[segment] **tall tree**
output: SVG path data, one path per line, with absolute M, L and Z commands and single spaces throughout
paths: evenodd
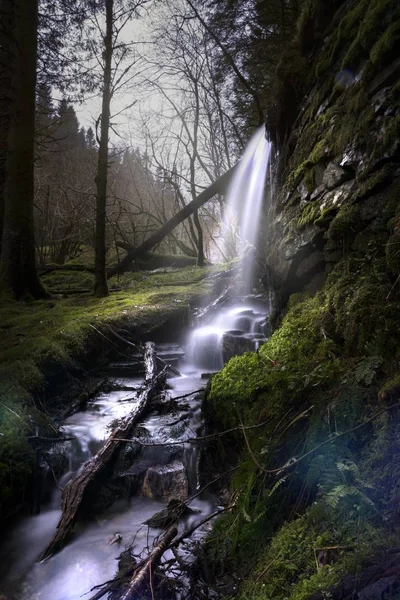
M 102 29 L 96 14 L 94 20 L 94 27 L 101 34 L 102 42 L 102 59 L 97 53 L 97 62 L 102 62 L 102 110 L 98 123 L 100 127 L 100 133 L 97 137 L 99 147 L 98 154 L 98 168 L 96 178 L 97 195 L 96 200 L 95 269 L 95 284 L 94 293 L 98 296 L 107 295 L 108 291 L 105 267 L 106 263 L 106 230 L 107 208 L 107 191 L 109 152 L 109 134 L 111 129 L 115 132 L 110 109 L 112 99 L 135 77 L 135 67 L 138 60 L 132 49 L 135 44 L 126 41 L 126 23 L 139 16 L 139 9 L 150 2 L 150 0 L 102 0 L 96 9 L 105 9 L 105 33 Z M 115 116 L 119 115 L 130 107 L 133 103 L 118 112 Z
M 34 223 L 33 218 L 34 184 L 34 151 L 35 103 L 38 15 L 38 0 L 15 0 L 13 4 L 14 16 L 12 64 L 13 68 L 10 116 L 4 197 L 5 202 L 2 252 L 1 257 L 1 271 L 6 283 L 11 289 L 17 299 L 29 294 L 36 298 L 44 297 L 46 293 L 37 274 L 35 260 Z
M 112 67 L 113 45 L 113 23 L 114 17 L 113 12 L 114 4 L 114 0 L 106 0 L 105 8 L 106 10 L 106 33 L 104 39 L 104 70 L 102 100 L 101 125 L 101 131 L 99 143 L 98 160 L 98 166 L 96 178 L 97 193 L 96 206 L 95 262 L 95 285 L 94 292 L 96 296 L 107 296 L 108 290 L 106 272 L 106 243 L 105 239 L 106 227 L 107 178 L 108 164 L 108 154 L 110 119 L 111 87 Z
M 5 170 L 8 142 L 8 137 L 10 118 L 10 106 L 11 100 L 10 95 L 12 71 L 11 66 L 12 48 L 13 50 L 12 42 L 14 13 L 12 0 L 1 0 L 0 3 L 0 256 L 1 252 L 4 214 L 4 200 Z

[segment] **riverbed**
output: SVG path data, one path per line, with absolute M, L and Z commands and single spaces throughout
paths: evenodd
M 144 522 L 167 506 L 169 499 L 174 497 L 174 490 L 165 490 L 162 500 L 149 497 L 152 491 L 141 486 L 133 496 L 117 500 L 110 508 L 89 521 L 79 525 L 65 547 L 49 559 L 38 563 L 37 560 L 54 534 L 61 512 L 61 489 L 101 447 L 109 433 L 109 427 L 114 420 L 123 418 L 134 408 L 138 397 L 133 390 L 143 384 L 143 379 L 129 375 L 130 361 L 111 366 L 106 374 L 115 386 L 124 388 L 101 394 L 88 403 L 87 407 L 66 419 L 62 426 L 65 436 L 75 438 L 65 444 L 69 466 L 52 491 L 49 499 L 42 507 L 39 515 L 22 518 L 3 540 L 0 556 L 0 590 L 7 600 L 75 600 L 115 575 L 118 557 L 126 547 L 131 546 L 137 555 L 149 548 L 161 530 L 147 526 Z M 183 465 L 187 478 L 187 489 L 182 492 L 190 497 L 199 492 L 199 451 L 196 444 L 185 443 L 186 439 L 193 438 L 202 429 L 201 400 L 199 393 L 205 384 L 200 372 L 186 362 L 176 345 L 161 345 L 156 350 L 167 363 L 171 358 L 181 372 L 182 376 L 168 378 L 169 389 L 165 401 L 181 397 L 173 411 L 162 414 L 153 411 L 140 425 L 141 439 L 146 440 L 135 466 L 138 475 L 145 477 L 146 470 L 160 468 L 176 470 Z M 179 532 L 201 521 L 215 510 L 218 504 L 216 497 L 206 491 L 192 500 L 190 506 L 195 512 L 182 518 L 179 523 Z M 206 533 L 211 526 L 209 522 L 194 533 L 197 540 Z M 185 560 L 191 560 L 190 553 L 184 552 Z M 165 560 L 172 558 L 166 553 Z

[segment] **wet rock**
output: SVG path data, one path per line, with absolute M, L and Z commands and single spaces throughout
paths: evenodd
M 321 233 L 322 229 L 315 225 L 311 225 L 306 228 L 300 232 L 297 233 L 297 235 L 285 238 L 282 243 L 283 247 L 284 254 L 284 258 L 287 260 L 294 258 L 298 253 L 306 247 L 313 244 L 315 240 Z
M 341 248 L 334 248 L 330 249 L 324 249 L 324 260 L 328 263 L 336 263 L 343 258 L 343 249 Z
M 168 465 L 149 468 L 145 476 L 142 487 L 142 493 L 148 497 L 164 500 L 178 499 L 179 500 L 185 500 L 188 495 L 188 480 L 185 467 L 181 461 L 174 461 Z
M 325 263 L 323 254 L 319 251 L 315 251 L 303 260 L 300 262 L 299 266 L 296 271 L 295 275 L 299 278 L 303 278 L 313 272 L 317 272 L 319 270 L 323 267 Z
M 254 342 L 251 340 L 243 336 L 238 336 L 225 333 L 223 337 L 222 347 L 222 351 L 224 363 L 234 356 L 238 356 L 243 354 L 249 351 L 254 351 Z
M 323 194 L 326 188 L 324 184 L 321 184 L 313 191 L 310 197 L 310 200 L 313 201 L 315 200 Z
M 391 83 L 395 83 L 398 79 L 398 72 L 400 72 L 400 58 L 398 58 L 391 62 L 387 67 L 380 71 L 372 81 L 368 89 L 368 93 L 370 96 L 377 92 L 381 88 Z
M 352 177 L 352 175 L 341 167 L 333 162 L 330 162 L 327 167 L 324 173 L 322 181 L 322 185 L 325 185 L 328 190 L 331 190 L 337 187 Z
M 254 319 L 254 313 L 252 313 L 252 317 L 242 316 L 239 317 L 236 322 L 237 329 L 241 331 L 246 333 L 251 331 L 252 324 Z
M 184 515 L 197 513 L 200 511 L 194 510 L 189 507 L 183 502 L 175 498 L 174 498 L 169 501 L 167 508 L 154 514 L 151 518 L 145 521 L 145 525 L 146 524 L 153 528 L 165 528 L 171 525 Z
M 353 191 L 355 186 L 355 181 L 353 180 L 345 183 L 324 195 L 323 200 L 320 207 L 321 211 L 328 211 L 331 209 L 335 208 L 339 209 L 342 204 L 351 197 Z
M 226 331 L 225 334 L 227 334 L 235 336 L 239 336 L 243 335 L 244 331 L 241 329 L 231 329 Z
M 371 104 L 376 114 L 384 114 L 389 105 L 391 101 L 391 87 L 385 87 L 375 94 L 371 100 Z
M 357 595 L 357 600 L 381 600 L 385 598 L 389 599 L 390 598 L 394 599 L 399 597 L 398 595 L 400 591 L 400 581 L 398 576 L 393 576 L 385 577 L 363 588 Z
M 354 147 L 350 145 L 345 148 L 342 159 L 339 163 L 341 167 L 347 168 L 351 168 L 357 170 L 364 167 L 365 161 L 365 155 L 360 151 L 354 148 Z
M 309 199 L 310 193 L 308 188 L 303 180 L 299 185 L 297 189 L 299 193 L 301 201 L 301 203 L 304 203 Z

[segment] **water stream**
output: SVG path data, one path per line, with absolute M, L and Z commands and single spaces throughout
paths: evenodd
M 157 349 L 157 355 L 177 365 L 183 376 L 168 379 L 170 387 L 167 400 L 187 395 L 173 411 L 153 411 L 138 428 L 140 437 L 146 444 L 118 478 L 126 484 L 125 494 L 109 508 L 90 521 L 81 523 L 63 550 L 42 563 L 35 562 L 53 535 L 60 516 L 61 489 L 101 447 L 108 435 L 111 422 L 126 416 L 138 400 L 134 391 L 113 391 L 97 396 L 85 409 L 70 416 L 63 424 L 65 435 L 74 438 L 67 447 L 68 465 L 61 478 L 48 495 L 39 515 L 22 518 L 2 542 L 0 550 L 0 600 L 76 600 L 96 586 L 112 578 L 116 571 L 116 559 L 124 549 L 132 544 L 135 555 L 149 547 L 161 531 L 143 523 L 165 507 L 170 499 L 184 500 L 199 491 L 199 450 L 196 444 L 184 443 L 202 428 L 201 401 L 195 391 L 204 387 L 206 380 L 200 377 L 203 371 L 216 372 L 231 357 L 256 348 L 268 337 L 268 316 L 271 308 L 263 299 L 248 295 L 253 280 L 252 265 L 247 262 L 242 269 L 241 291 L 248 293 L 240 299 L 236 294 L 207 315 L 190 336 L 187 352 L 173 344 L 164 344 Z M 244 259 L 248 246 L 256 246 L 270 147 L 264 136 L 264 128 L 260 128 L 251 139 L 234 177 L 228 196 L 227 220 L 231 214 L 238 215 L 241 240 L 240 255 Z M 201 521 L 215 510 L 219 500 L 205 491 L 190 503 L 195 512 L 182 518 L 179 523 L 180 532 Z M 136 377 L 133 361 L 114 364 L 108 374 L 120 388 L 138 388 L 143 381 Z M 202 537 L 211 526 L 210 522 L 195 532 L 194 538 Z M 181 556 L 187 561 L 194 560 L 190 552 L 182 550 Z
M 60 509 L 61 491 L 55 488 L 40 514 L 23 518 L 2 542 L 0 553 L 0 598 L 10 600 L 75 600 L 88 593 L 92 587 L 112 578 L 115 574 L 117 565 L 116 558 L 134 540 L 135 555 L 147 548 L 160 533 L 160 529 L 148 527 L 144 522 L 166 506 L 170 498 L 192 496 L 199 488 L 199 452 L 195 444 L 183 444 L 144 448 L 127 475 L 131 479 L 148 480 L 147 488 L 144 482 L 134 495 L 118 501 L 92 521 L 81 524 L 72 538 L 62 551 L 42 563 L 36 563 L 37 558 L 53 535 L 61 513 Z M 70 416 L 63 424 L 64 434 L 76 438 L 68 444 L 68 469 L 58 482 L 61 488 L 74 476 L 85 461 L 96 453 L 108 435 L 110 425 L 114 419 L 123 417 L 134 407 L 136 399 L 133 392 L 114 391 L 98 396 L 88 404 L 87 409 Z M 179 401 L 179 409 L 165 414 L 151 413 L 140 427 L 142 437 L 148 444 L 182 441 L 193 437 L 202 425 L 201 408 L 199 395 L 193 394 Z M 205 382 L 196 368 L 180 359 L 179 368 L 184 375 L 168 379 L 170 399 L 189 394 L 205 386 Z M 181 519 L 179 525 L 180 532 L 214 512 L 218 502 L 214 496 L 205 491 L 190 504 L 196 512 Z M 138 378 L 118 374 L 129 371 L 129 363 L 120 364 L 110 372 L 115 382 L 126 387 L 138 387 L 143 381 Z M 176 362 L 176 355 L 183 355 L 183 350 L 172 346 L 161 346 L 158 353 Z M 170 485 L 165 485 L 162 497 L 155 499 L 146 495 L 161 489 L 163 476 L 172 477 Z M 205 534 L 211 524 L 206 524 L 196 534 L 197 538 Z M 113 544 L 117 533 L 123 540 Z

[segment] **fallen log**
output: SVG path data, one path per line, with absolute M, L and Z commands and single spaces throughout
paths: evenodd
M 118 263 L 107 271 L 107 278 L 110 278 L 125 271 L 136 258 L 142 256 L 158 244 L 169 234 L 173 231 L 175 227 L 181 223 L 215 195 L 226 191 L 232 179 L 236 166 L 234 166 L 208 187 L 199 194 L 194 200 L 189 203 L 139 246 L 129 251 L 125 257 Z
M 138 569 L 134 573 L 128 585 L 120 597 L 120 600 L 136 600 L 141 598 L 143 589 L 151 581 L 152 575 L 157 567 L 164 553 L 168 548 L 171 542 L 176 536 L 178 532 L 178 528 L 174 525 L 169 528 L 161 540 L 154 547 L 144 564 Z
M 38 268 L 39 275 L 49 274 L 55 271 L 72 271 L 87 272 L 94 273 L 94 267 L 87 265 L 74 264 L 58 265 L 53 265 L 43 266 Z
M 62 420 L 64 420 L 71 415 L 83 409 L 86 405 L 88 401 L 96 396 L 103 390 L 106 383 L 108 379 L 104 378 L 99 381 L 90 382 L 89 388 L 81 392 L 78 397 L 76 401 L 69 407 L 65 410 L 62 416 Z
M 157 359 L 155 350 L 155 346 L 154 342 L 146 342 L 145 345 L 144 357 L 145 373 L 145 382 L 148 382 L 152 380 L 156 377 L 158 369 L 157 368 Z
M 102 486 L 104 475 L 107 470 L 117 458 L 121 445 L 115 442 L 122 438 L 126 438 L 131 435 L 134 428 L 147 412 L 151 401 L 165 385 L 166 379 L 166 373 L 165 369 L 158 374 L 155 358 L 155 343 L 147 342 L 145 359 L 146 369 L 146 388 L 140 393 L 137 404 L 117 428 L 112 433 L 97 454 L 83 465 L 78 475 L 66 485 L 62 494 L 62 514 L 55 534 L 38 560 L 41 560 L 48 558 L 63 547 L 82 511 L 85 506 L 90 506 L 90 498 L 97 495 Z

